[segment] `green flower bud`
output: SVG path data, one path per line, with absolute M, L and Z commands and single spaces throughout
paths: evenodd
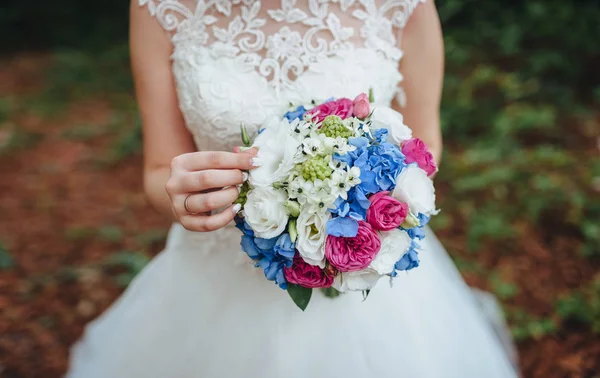
M 288 225 L 288 231 L 290 238 L 290 240 L 294 243 L 296 240 L 298 235 L 297 230 L 296 223 L 296 219 L 294 218 L 295 219 L 290 219 Z
M 323 121 L 319 132 L 329 137 L 335 138 L 339 137 L 348 138 L 354 136 L 354 131 L 345 126 L 342 120 L 339 116 L 333 115 L 328 115 Z
M 375 102 L 374 97 L 374 93 L 373 88 L 369 88 L 368 96 L 369 100 L 370 103 L 374 103 Z
M 241 204 L 242 206 L 245 204 L 250 187 L 247 181 L 242 184 L 240 188 L 240 192 L 237 199 L 232 203 L 236 204 Z
M 298 202 L 294 201 L 288 200 L 285 205 L 285 207 L 291 217 L 298 217 L 300 213 L 300 205 Z
M 306 161 L 302 164 L 300 168 L 300 172 L 303 178 L 308 181 L 314 181 L 317 179 L 323 180 L 331 176 L 333 170 L 329 165 L 330 157 L 328 156 L 326 157 L 315 157 Z
M 409 211 L 409 213 L 405 219 L 401 226 L 406 229 L 409 229 L 420 226 L 420 223 L 417 217 L 416 217 L 411 213 Z
M 243 145 L 247 147 L 250 147 L 252 144 L 249 137 L 247 129 L 244 123 L 241 123 L 240 125 L 241 133 L 241 137 Z

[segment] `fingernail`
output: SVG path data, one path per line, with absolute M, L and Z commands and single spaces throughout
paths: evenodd
M 251 159 L 251 165 L 254 167 L 259 167 L 263 164 L 259 161 L 261 160 L 257 157 L 255 157 Z
M 246 172 L 242 172 L 243 176 L 243 178 L 242 182 L 246 182 L 248 179 L 249 178 L 249 174 Z
M 241 185 L 236 185 L 236 189 L 238 190 L 238 194 L 241 193 Z
M 240 204 L 235 204 L 232 209 L 235 215 L 236 214 L 241 210 L 242 205 Z

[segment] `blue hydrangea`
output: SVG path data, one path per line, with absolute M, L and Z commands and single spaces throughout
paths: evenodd
M 419 266 L 420 261 L 418 256 L 418 252 L 419 246 L 416 242 L 413 241 L 409 249 L 395 265 L 395 269 L 398 271 L 406 271 L 410 270 Z
M 405 157 L 397 146 L 389 143 L 385 142 L 374 146 L 369 149 L 369 165 L 376 176 L 375 179 L 380 191 L 390 191 L 394 189 L 397 177 L 406 166 L 405 161 Z
M 269 280 L 274 281 L 280 288 L 286 290 L 288 284 L 283 271 L 284 267 L 291 267 L 295 251 L 295 245 L 291 240 L 289 234 L 285 233 L 277 237 L 270 239 L 266 239 L 255 237 L 254 232 L 244 220 L 236 219 L 236 227 L 242 231 L 241 248 L 250 258 L 256 262 L 256 266 L 264 270 L 265 277 Z
M 296 119 L 302 119 L 307 110 L 302 105 L 297 107 L 294 111 L 289 111 L 283 116 L 290 122 L 291 122 Z

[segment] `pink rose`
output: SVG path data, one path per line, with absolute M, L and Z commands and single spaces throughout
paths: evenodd
M 358 234 L 354 237 L 337 237 L 330 235 L 327 237 L 325 251 L 326 257 L 331 264 L 341 272 L 349 272 L 358 271 L 368 267 L 380 249 L 381 243 L 379 236 L 369 223 L 363 221 L 359 221 Z
M 406 157 L 405 161 L 408 163 L 416 162 L 420 168 L 424 170 L 429 177 L 437 171 L 437 167 L 433 159 L 433 155 L 429 152 L 428 148 L 424 142 L 417 138 L 413 138 L 405 141 L 402 145 L 402 152 Z
M 374 228 L 378 230 L 387 231 L 393 230 L 401 225 L 408 214 L 409 205 L 399 201 L 393 197 L 389 196 L 389 191 L 375 193 L 369 199 L 371 204 L 367 211 L 367 222 Z
M 324 270 L 316 266 L 311 265 L 305 262 L 297 252 L 293 260 L 293 265 L 289 268 L 284 268 L 284 273 L 286 280 L 290 283 L 309 288 L 326 288 L 332 286 L 335 276 L 336 271 L 332 269 Z
M 338 116 L 342 119 L 345 119 L 351 116 L 353 111 L 353 104 L 351 100 L 347 98 L 342 98 L 337 100 L 328 102 L 317 106 L 306 113 L 314 115 L 313 120 L 314 118 L 317 122 L 321 122 L 329 115 L 334 115 Z
M 370 111 L 370 105 L 368 97 L 364 92 L 355 98 L 353 102 L 353 113 L 355 117 L 363 119 L 369 115 Z

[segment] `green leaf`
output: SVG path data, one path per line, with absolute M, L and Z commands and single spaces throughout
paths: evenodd
M 302 286 L 298 285 L 289 285 L 287 291 L 290 296 L 296 305 L 303 311 L 305 310 L 309 303 L 312 295 L 312 288 L 306 288 Z
M 333 298 L 338 297 L 341 293 L 337 290 L 334 288 L 331 287 L 327 288 L 322 288 L 321 290 L 325 296 L 329 298 Z

